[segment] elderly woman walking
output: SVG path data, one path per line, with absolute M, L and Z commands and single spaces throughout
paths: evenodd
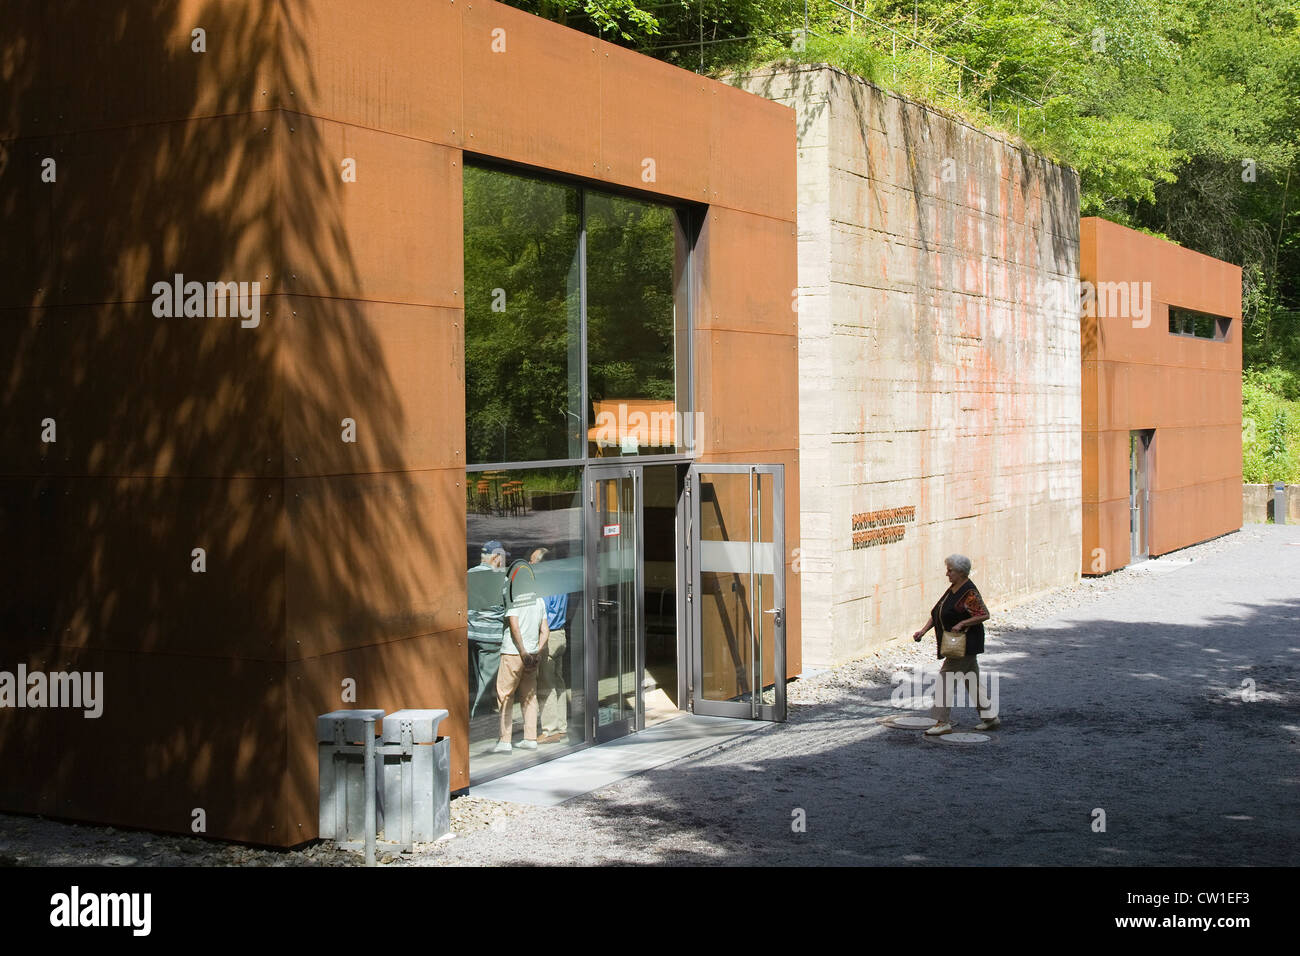
M 971 561 L 965 555 L 953 554 L 945 559 L 949 588 L 932 610 L 927 625 L 912 636 L 917 643 L 932 627 L 936 633 L 937 654 L 943 661 L 935 691 L 935 705 L 932 714 L 938 723 L 925 731 L 926 735 L 935 736 L 951 733 L 953 729 L 950 719 L 956 683 L 966 681 L 968 689 L 973 685 L 981 721 L 975 730 L 994 730 L 1000 725 L 995 709 L 983 693 L 978 670 L 977 655 L 984 651 L 984 623 L 990 616 L 978 590 L 970 579 Z

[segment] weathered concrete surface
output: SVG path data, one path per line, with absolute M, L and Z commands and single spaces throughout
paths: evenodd
M 1275 495 L 1273 483 L 1266 484 L 1243 484 L 1243 523 L 1263 523 L 1275 521 Z M 1285 524 L 1300 524 L 1300 484 L 1286 485 L 1285 497 L 1286 503 Z
M 1243 491 L 1243 523 L 1266 523 L 1269 514 L 1268 501 L 1271 493 L 1270 486 L 1261 484 L 1244 483 L 1242 487 Z
M 1077 175 L 1010 141 L 895 96 L 828 66 L 768 69 L 732 78 L 738 85 L 796 108 L 799 133 L 798 165 L 801 557 L 804 661 L 813 667 L 842 662 L 919 625 L 942 586 L 942 559 L 953 551 L 970 555 L 983 588 L 1009 601 L 1071 581 L 1078 575 L 1081 540 L 1081 414 L 1078 298 L 1079 232 Z M 899 540 L 854 543 L 854 516 L 910 506 L 916 511 Z
M 1173 555 L 1087 583 L 1092 602 L 993 636 L 982 669 L 997 671 L 1003 727 L 989 743 L 965 748 L 926 740 L 916 731 L 885 730 L 875 719 L 893 712 L 889 683 L 827 682 L 821 701 L 793 706 L 790 721 L 553 808 L 532 812 L 459 839 L 415 860 L 427 864 L 631 864 L 1300 865 L 1300 606 L 1300 527 L 1253 526 L 1181 555 L 1209 554 L 1195 561 Z M 806 833 L 791 830 L 796 808 L 806 812 Z M 1093 831 L 1096 809 L 1105 810 L 1105 832 Z M 975 714 L 958 708 L 954 718 L 968 728 Z M 1254 701 L 1242 699 L 1246 679 L 1254 681 Z

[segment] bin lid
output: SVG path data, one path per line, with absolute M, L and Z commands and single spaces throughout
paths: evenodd
M 385 712 L 381 709 L 344 709 L 318 716 L 316 727 L 318 743 L 333 743 L 335 738 L 334 731 L 335 721 L 344 720 L 344 739 L 349 742 L 360 741 L 364 742 L 365 718 L 370 717 L 377 723 L 383 720 Z
M 448 717 L 448 711 L 444 709 L 403 709 L 387 715 L 383 720 L 382 739 L 384 743 L 399 743 L 401 738 L 401 725 L 405 720 L 412 723 L 412 743 L 433 743 L 437 741 L 437 729 L 440 722 Z

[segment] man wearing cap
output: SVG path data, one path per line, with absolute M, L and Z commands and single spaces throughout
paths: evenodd
M 467 588 L 470 598 L 470 609 L 467 614 L 468 644 L 475 681 L 474 696 L 470 708 L 470 716 L 474 716 L 487 689 L 495 683 L 503 632 L 505 625 L 505 607 L 502 590 L 495 589 L 492 598 L 476 600 L 476 592 L 482 589 L 475 587 L 474 575 L 487 572 L 499 574 L 505 570 L 509 557 L 500 540 L 491 540 L 482 545 L 479 564 L 467 571 Z

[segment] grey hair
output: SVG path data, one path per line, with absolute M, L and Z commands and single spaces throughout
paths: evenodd
M 949 568 L 965 576 L 969 576 L 972 567 L 971 560 L 967 557 L 961 554 L 953 554 L 945 558 L 945 565 Z

